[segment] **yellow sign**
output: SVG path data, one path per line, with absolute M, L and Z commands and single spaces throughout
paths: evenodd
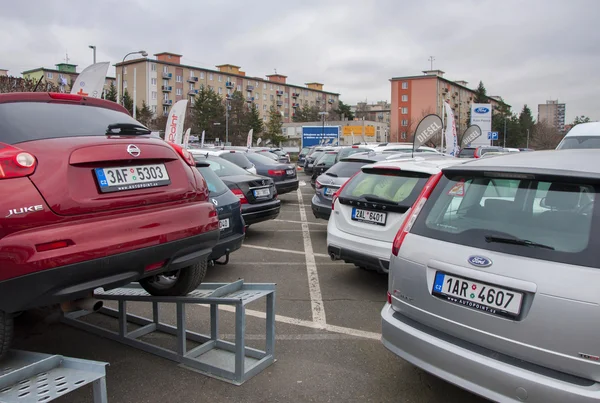
M 356 126 L 343 126 L 343 135 L 346 136 L 351 136 L 352 132 L 356 138 L 356 136 L 360 137 L 363 133 L 363 129 L 364 131 L 364 135 L 368 137 L 374 137 L 375 135 L 375 127 L 373 126 L 365 126 L 360 125 Z

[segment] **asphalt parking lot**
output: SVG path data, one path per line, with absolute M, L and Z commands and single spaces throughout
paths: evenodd
M 341 402 L 362 401 L 387 402 L 478 402 L 482 399 L 428 374 L 400 359 L 383 347 L 380 341 L 380 311 L 385 301 L 387 288 L 387 276 L 365 271 L 348 264 L 331 261 L 326 254 L 326 221 L 315 219 L 309 206 L 313 191 L 308 177 L 300 173 L 301 191 L 280 196 L 282 207 L 279 219 L 249 227 L 243 249 L 232 255 L 229 265 L 211 267 L 205 282 L 227 282 L 242 278 L 247 282 L 272 282 L 277 283 L 275 363 L 241 386 L 236 386 L 195 373 L 172 362 L 72 328 L 50 318 L 42 319 L 39 312 L 28 312 L 18 318 L 16 348 L 108 362 L 107 379 L 109 403 L 129 402 Z M 249 306 L 246 335 L 249 345 L 264 346 L 264 320 L 260 318 L 264 303 Z M 208 316 L 208 308 L 201 306 L 190 306 L 187 311 L 189 329 L 206 333 L 207 329 L 201 327 Z M 93 401 L 90 386 L 55 401 L 64 403 Z M 232 314 L 223 311 L 221 332 L 225 338 L 232 337 Z M 166 307 L 161 310 L 174 322 L 174 310 Z M 132 312 L 145 311 L 146 307 L 132 305 Z

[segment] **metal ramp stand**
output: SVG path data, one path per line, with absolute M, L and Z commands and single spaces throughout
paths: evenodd
M 138 283 L 108 291 L 96 290 L 95 297 L 101 300 L 118 302 L 118 309 L 103 307 L 98 313 L 118 319 L 118 332 L 79 320 L 92 313 L 85 311 L 81 311 L 65 314 L 63 322 L 78 328 L 122 343 L 182 364 L 205 375 L 240 385 L 274 362 L 275 324 L 275 284 L 252 284 L 239 280 L 232 283 L 204 283 L 185 297 L 166 297 L 150 296 Z M 266 296 L 266 352 L 245 346 L 245 305 Z M 186 304 L 199 304 L 210 305 L 210 335 L 199 334 L 187 330 L 185 312 Z M 218 338 L 219 332 L 219 314 L 218 305 L 228 305 L 235 306 L 235 342 L 231 343 Z M 139 339 L 155 331 L 177 336 L 176 352 Z M 176 327 L 159 321 L 158 303 L 176 303 Z M 129 301 L 152 303 L 152 319 L 127 313 L 127 305 Z M 201 344 L 188 351 L 186 344 L 187 339 Z M 129 322 L 142 327 L 130 331 L 126 328 Z
M 106 363 L 47 354 L 16 350 L 10 350 L 0 364 L 0 403 L 31 403 L 48 402 L 91 383 L 93 384 L 93 403 L 107 403 L 106 374 Z

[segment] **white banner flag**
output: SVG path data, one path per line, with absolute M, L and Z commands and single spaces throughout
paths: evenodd
M 204 147 L 205 135 L 205 131 L 203 130 L 201 137 L 201 143 L 200 148 L 203 148 Z
M 247 137 L 247 148 L 251 148 L 252 147 L 253 133 L 253 129 L 250 129 L 250 130 Z
M 81 72 L 73 83 L 71 94 L 73 94 L 90 97 L 97 98 L 101 97 L 110 63 L 111 62 L 103 62 L 94 64 L 87 67 Z
M 165 139 L 169 142 L 181 145 L 183 144 L 183 129 L 185 116 L 188 100 L 180 100 L 173 106 L 168 116 L 165 134 Z
M 445 153 L 453 156 L 456 155 L 457 149 L 457 141 L 456 126 L 454 116 L 450 105 L 447 101 L 444 103 L 446 114 L 446 119 L 445 142 L 446 142 Z
M 191 128 L 188 128 L 185 133 L 183 139 L 183 147 L 186 148 L 188 147 L 191 130 Z
M 262 138 L 258 138 L 257 142 L 257 146 L 259 146 L 261 144 L 262 140 Z

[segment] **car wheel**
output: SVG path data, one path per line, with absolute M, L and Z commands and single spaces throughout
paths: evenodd
M 146 278 L 140 280 L 140 284 L 149 294 L 157 296 L 184 296 L 198 287 L 204 279 L 207 271 L 207 260 L 203 261 L 191 266 L 172 272 L 165 273 L 158 275 Z
M 0 361 L 5 355 L 9 349 L 12 341 L 13 333 L 13 319 L 12 315 L 3 311 L 0 311 Z

